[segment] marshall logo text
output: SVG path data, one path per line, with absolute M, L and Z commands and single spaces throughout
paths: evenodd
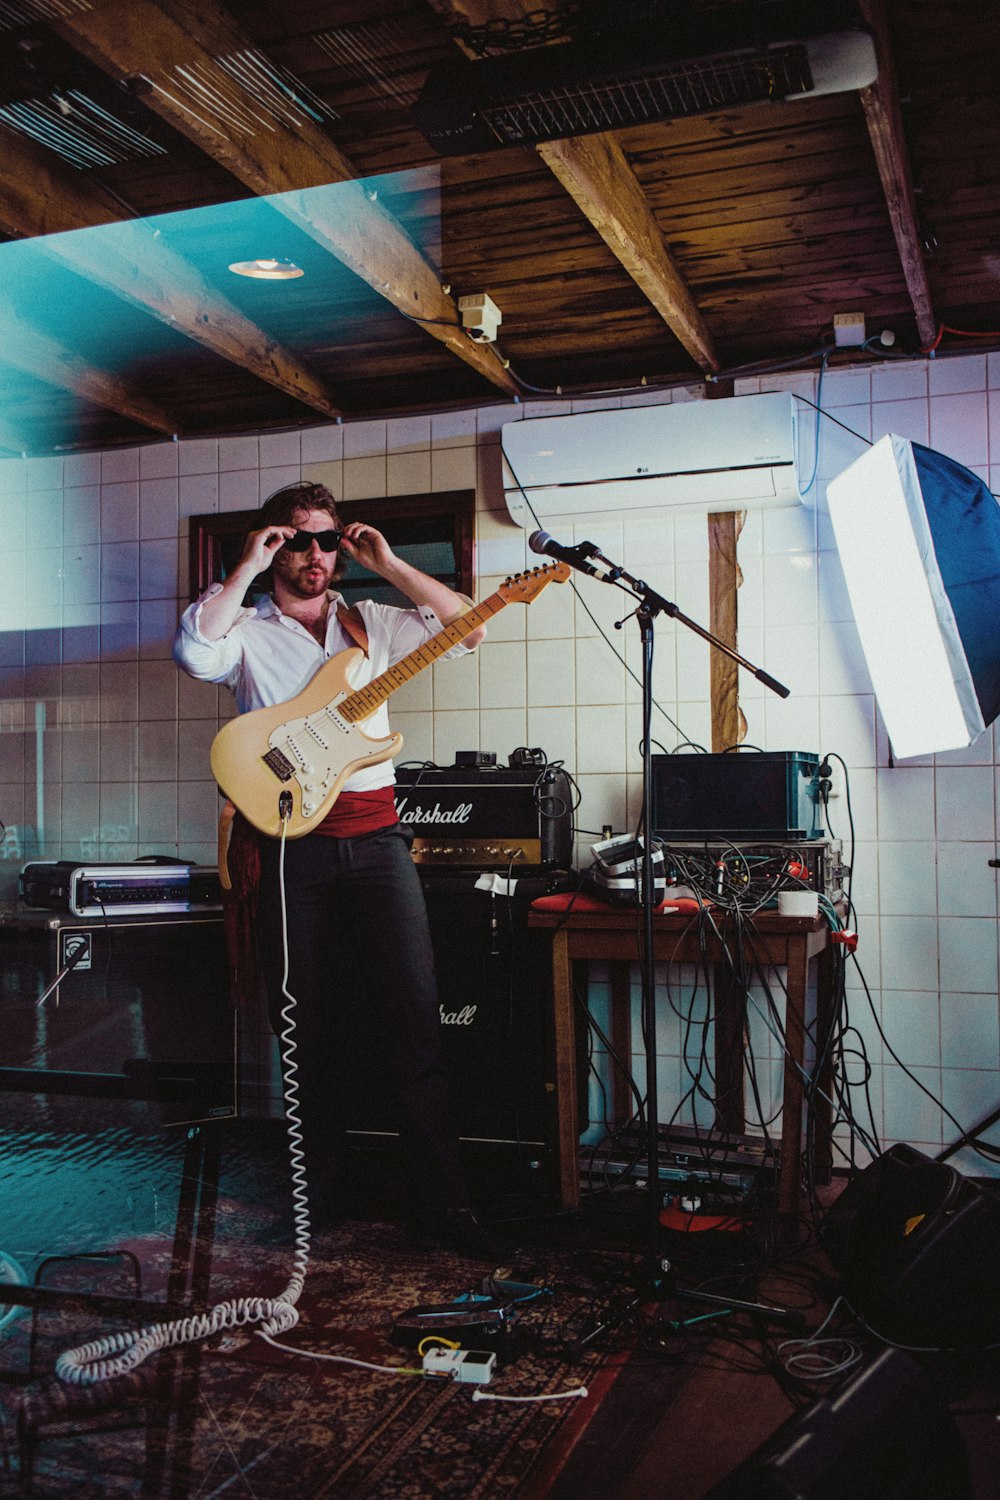
M 446 1012 L 442 1003 L 439 1007 L 441 1024 L 453 1026 L 469 1026 L 473 1024 L 477 1008 L 476 1004 L 463 1006 L 460 1010 Z
M 450 809 L 442 809 L 440 802 L 436 802 L 431 810 L 417 803 L 410 809 L 408 796 L 397 799 L 397 809 L 400 821 L 406 824 L 420 825 L 441 824 L 468 824 L 472 812 L 473 804 L 469 802 L 461 803 Z

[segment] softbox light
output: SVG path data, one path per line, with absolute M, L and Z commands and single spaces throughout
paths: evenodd
M 1000 506 L 981 478 L 953 460 L 908 439 L 889 433 L 828 485 L 829 509 L 855 619 L 875 691 L 895 755 L 904 758 L 967 746 L 1000 714 Z

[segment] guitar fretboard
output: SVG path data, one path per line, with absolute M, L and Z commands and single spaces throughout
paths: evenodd
M 507 602 L 499 593 L 495 593 L 460 617 L 337 705 L 337 713 L 350 722 L 357 722 L 368 718 L 392 693 L 443 656 L 505 607 Z

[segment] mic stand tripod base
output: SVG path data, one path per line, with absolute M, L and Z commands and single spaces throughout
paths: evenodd
M 753 1321 L 778 1322 L 791 1329 L 806 1329 L 805 1315 L 800 1311 L 677 1285 L 672 1265 L 668 1258 L 651 1254 L 646 1257 L 636 1281 L 636 1294 L 611 1306 L 583 1337 L 570 1343 L 564 1352 L 574 1362 L 581 1359 L 596 1339 L 614 1331 L 645 1306 L 672 1300 L 698 1302 L 710 1305 L 711 1310 L 693 1317 L 664 1320 L 663 1326 L 676 1333 L 715 1319 L 746 1313 Z

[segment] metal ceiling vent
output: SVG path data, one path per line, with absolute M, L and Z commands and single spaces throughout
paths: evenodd
M 81 170 L 109 165 L 131 159 L 167 154 L 164 147 L 139 132 L 80 90 L 69 88 L 48 97 L 13 101 L 0 107 L 0 121 L 8 127 L 53 151 L 70 165 Z
M 165 72 L 148 72 L 142 75 L 144 86 L 157 90 L 221 135 L 231 132 L 250 136 L 280 126 L 300 129 L 305 123 L 320 124 L 336 120 L 339 115 L 289 70 L 272 61 L 257 49 L 250 48 L 189 65 L 178 64 Z
M 414 46 L 410 29 L 396 22 L 386 21 L 351 25 L 315 33 L 313 41 L 351 78 L 365 87 L 382 107 L 410 108 L 416 103 L 419 93 L 418 85 L 422 72 L 415 77 L 405 68 L 406 58 Z
M 39 21 L 57 21 L 92 9 L 92 0 L 0 0 L 0 31 L 16 28 Z
M 509 145 L 533 143 L 740 106 L 851 90 L 873 83 L 878 71 L 873 39 L 862 26 L 854 0 L 713 0 L 683 4 L 673 0 L 595 0 L 583 9 L 574 37 L 565 43 L 477 61 L 451 60 L 431 70 L 413 114 L 414 123 L 431 145 L 443 155 L 457 155 Z

